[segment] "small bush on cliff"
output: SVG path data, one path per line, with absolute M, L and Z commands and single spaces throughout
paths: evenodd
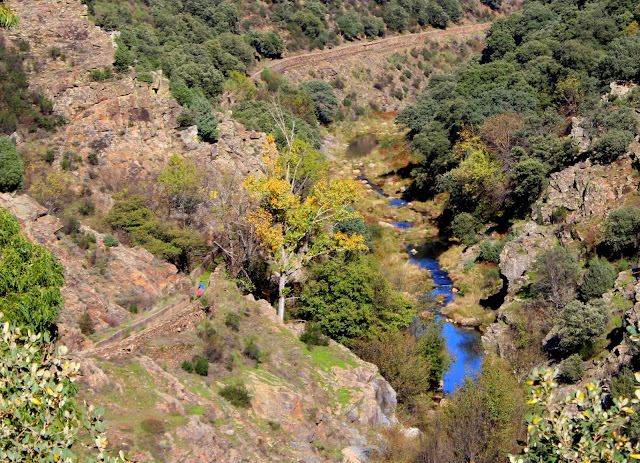
M 574 383 L 580 380 L 584 373 L 584 367 L 582 358 L 577 354 L 573 354 L 562 362 L 560 365 L 559 374 L 559 378 L 562 382 L 567 383 Z
M 580 295 L 583 300 L 588 301 L 592 299 L 601 297 L 603 293 L 612 288 L 616 280 L 617 274 L 610 263 L 604 259 L 597 258 L 590 261 L 588 269 L 583 278 L 583 280 L 579 286 Z
M 222 397 L 228 401 L 234 406 L 240 408 L 246 408 L 250 407 L 251 399 L 252 397 L 244 384 L 238 384 L 236 385 L 228 385 L 223 388 L 217 393 Z
M 320 325 L 315 323 L 309 322 L 306 324 L 305 331 L 300 335 L 300 340 L 306 344 L 311 348 L 313 346 L 327 346 L 329 343 L 329 338 L 323 334 Z
M 225 325 L 230 329 L 233 331 L 237 332 L 239 331 L 240 319 L 240 315 L 236 313 L 230 312 L 225 316 Z
M 189 373 L 192 373 L 194 369 L 194 366 L 192 362 L 186 360 L 182 362 L 181 366 L 183 370 Z
M 204 357 L 202 356 L 198 356 L 195 361 L 194 370 L 198 375 L 203 376 L 208 376 L 209 370 L 209 364 L 208 360 Z
M 601 244 L 606 251 L 613 255 L 617 255 L 624 254 L 628 256 L 636 254 L 640 248 L 640 207 L 629 205 L 621 208 L 611 213 L 604 223 L 604 236 Z
M 119 246 L 119 240 L 112 235 L 108 234 L 103 237 L 103 242 L 105 247 L 115 247 Z
M 597 338 L 602 335 L 606 327 L 608 319 L 608 310 L 602 300 L 593 300 L 586 304 L 575 300 L 566 305 L 557 317 L 555 329 L 555 335 L 547 343 L 547 349 L 551 351 L 556 351 L 563 356 L 581 351 L 583 349 L 589 349 Z
M 480 259 L 488 262 L 492 262 L 498 264 L 500 260 L 500 255 L 504 247 L 505 243 L 500 241 L 494 241 L 494 242 L 486 240 L 480 244 L 479 257 Z
M 87 335 L 93 334 L 95 331 L 94 327 L 94 323 L 88 311 L 85 311 L 80 317 L 78 321 L 78 325 L 80 330 L 82 334 Z
M 2 136 L 0 139 L 0 192 L 10 192 L 22 187 L 23 177 L 25 167 L 16 147 L 12 140 L 8 137 Z
M 266 359 L 267 355 L 260 348 L 255 342 L 254 338 L 247 339 L 243 353 L 247 358 L 254 360 L 258 363 L 262 363 Z

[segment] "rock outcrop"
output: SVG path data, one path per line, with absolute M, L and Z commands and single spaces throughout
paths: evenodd
M 551 175 L 548 187 L 539 209 L 545 224 L 550 224 L 553 218 L 554 211 L 561 207 L 567 208 L 568 213 L 565 219 L 565 223 L 578 223 L 593 217 L 603 218 L 607 216 L 610 211 L 620 207 L 620 202 L 626 194 L 638 189 L 639 180 L 633 173 L 631 156 L 625 155 L 610 165 L 594 165 L 588 160 L 565 169 Z
M 63 223 L 57 218 L 47 214 L 47 210 L 27 195 L 16 196 L 9 194 L 0 194 L 0 206 L 9 210 L 19 221 L 22 231 L 29 239 L 46 247 L 59 259 L 65 269 L 65 286 L 61 289 L 66 302 L 59 314 L 59 323 L 63 332 L 76 327 L 79 316 L 88 311 L 98 328 L 118 325 L 129 313 L 123 305 L 127 302 L 137 301 L 152 305 L 160 299 L 185 291 L 191 287 L 189 280 L 179 274 L 175 266 L 157 259 L 144 249 L 121 246 L 106 248 L 103 243 L 103 235 L 85 226 L 82 231 L 96 235 L 96 252 L 92 255 L 79 247 L 67 236 L 60 232 Z
M 310 350 L 279 322 L 272 307 L 265 303 L 240 296 L 238 289 L 223 276 L 223 272 L 215 272 L 208 290 L 211 300 L 208 321 L 225 342 L 224 358 L 211 363 L 208 376 L 203 377 L 188 373 L 180 367 L 183 360 L 188 360 L 200 346 L 194 341 L 193 330 L 156 332 L 153 337 L 146 336 L 147 330 L 114 344 L 116 348 L 129 342 L 136 343 L 136 351 L 115 360 L 89 358 L 97 351 L 86 351 L 79 354 L 85 375 L 81 388 L 86 399 L 105 406 L 109 440 L 115 448 L 123 448 L 129 457 L 141 462 L 159 459 L 168 462 L 286 462 L 299 461 L 319 463 L 337 461 L 336 455 L 343 455 L 354 463 L 364 461 L 378 444 L 377 427 L 395 425 L 396 394 L 389 384 L 379 376 L 377 367 L 354 356 L 349 350 L 334 342 Z M 251 396 L 251 406 L 245 409 L 233 405 L 218 394 L 224 385 L 244 383 Z M 268 355 L 258 364 L 248 359 L 237 350 L 238 341 L 250 338 Z M 162 432 L 151 436 L 139 431 L 149 419 L 162 423 Z M 240 311 L 241 318 L 238 332 L 225 325 L 226 314 Z M 227 356 L 234 359 L 230 364 L 224 360 Z
M 182 109 L 170 96 L 168 81 L 160 71 L 153 72 L 153 84 L 141 83 L 132 72 L 118 75 L 116 79 L 103 82 L 92 82 L 89 73 L 112 65 L 114 46 L 111 34 L 93 25 L 87 17 L 87 8 L 77 0 L 41 0 L 37 2 L 23 0 L 14 2 L 15 11 L 21 18 L 20 25 L 12 31 L 12 37 L 25 40 L 31 45 L 30 60 L 31 65 L 30 86 L 35 90 L 42 91 L 54 101 L 54 111 L 65 118 L 67 124 L 56 133 L 36 140 L 43 150 L 52 150 L 57 154 L 53 166 L 58 168 L 66 152 L 85 161 L 91 152 L 97 158 L 97 165 L 79 161 L 70 172 L 78 192 L 85 185 L 89 186 L 99 207 L 108 208 L 111 204 L 111 193 L 127 188 L 134 192 L 146 189 L 154 182 L 160 169 L 165 168 L 171 154 L 182 154 L 215 171 L 218 166 L 229 166 L 242 173 L 259 172 L 261 160 L 260 152 L 265 135 L 248 130 L 230 118 L 230 114 L 218 114 L 220 138 L 214 145 L 197 140 L 195 126 L 183 130 L 178 126 L 177 117 Z M 60 52 L 61 58 L 53 59 L 50 52 L 54 48 Z M 23 142 L 33 137 L 25 135 L 16 137 Z

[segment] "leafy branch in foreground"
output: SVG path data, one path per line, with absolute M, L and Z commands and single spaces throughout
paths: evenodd
M 537 410 L 527 416 L 528 443 L 519 456 L 510 455 L 511 463 L 553 462 L 557 463 L 612 462 L 626 462 L 640 460 L 640 442 L 630 440 L 625 431 L 631 416 L 636 413 L 635 405 L 640 402 L 637 398 L 631 399 L 622 397 L 612 398 L 610 403 L 606 400 L 601 386 L 591 383 L 573 392 L 568 397 L 560 398 L 553 395 L 559 384 L 555 381 L 558 371 L 546 368 L 534 369 L 532 378 L 527 382 L 531 389 L 528 404 L 535 406 Z M 640 381 L 640 373 L 635 373 L 636 381 Z M 640 390 L 636 388 L 635 396 L 640 397 Z
M 91 406 L 87 409 L 76 402 L 77 387 L 75 383 L 80 375 L 80 365 L 66 358 L 67 350 L 65 346 L 54 347 L 48 332 L 35 334 L 30 330 L 6 322 L 1 326 L 0 341 L 0 461 L 21 462 L 75 462 L 79 459 L 71 449 L 75 445 L 85 445 L 94 456 L 85 461 L 115 463 L 127 461 L 121 451 L 118 458 L 106 455 L 107 440 L 103 433 L 105 425 L 100 419 L 102 411 Z

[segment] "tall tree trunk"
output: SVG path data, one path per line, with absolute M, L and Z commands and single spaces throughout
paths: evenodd
M 285 301 L 284 289 L 286 284 L 287 276 L 285 272 L 281 272 L 279 276 L 279 284 L 278 288 L 279 290 L 278 311 L 278 315 L 279 319 L 283 322 L 284 321 Z

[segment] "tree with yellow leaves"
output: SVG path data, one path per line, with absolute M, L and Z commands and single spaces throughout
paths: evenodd
M 358 216 L 350 207 L 361 194 L 361 187 L 354 180 L 329 180 L 322 178 L 309 188 L 303 188 L 309 192 L 303 195 L 300 191 L 300 171 L 306 155 L 302 146 L 296 152 L 279 155 L 273 136 L 268 136 L 263 148 L 263 156 L 266 169 L 263 177 L 248 176 L 244 183 L 245 187 L 258 197 L 259 208 L 249 214 L 248 219 L 253 226 L 278 278 L 279 299 L 278 304 L 278 316 L 283 321 L 287 290 L 286 285 L 291 276 L 305 264 L 321 255 L 325 255 L 336 250 L 367 250 L 363 236 L 356 233 L 349 235 L 343 232 L 333 230 L 333 226 L 336 222 Z

